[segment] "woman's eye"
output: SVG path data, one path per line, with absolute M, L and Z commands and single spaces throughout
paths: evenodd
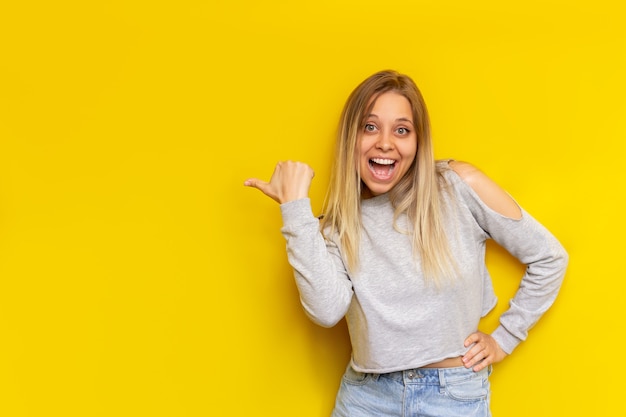
M 397 132 L 401 135 L 405 135 L 409 133 L 409 131 L 408 129 L 404 127 L 401 127 L 397 129 Z
M 376 126 L 372 125 L 374 124 L 365 124 L 364 130 L 367 132 L 374 132 L 376 130 Z

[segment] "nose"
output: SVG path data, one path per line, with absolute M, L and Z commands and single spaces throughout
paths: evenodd
M 377 148 L 382 150 L 383 151 L 388 151 L 393 149 L 393 143 L 392 139 L 388 133 L 382 132 L 381 132 L 379 136 L 378 140 L 376 144 Z

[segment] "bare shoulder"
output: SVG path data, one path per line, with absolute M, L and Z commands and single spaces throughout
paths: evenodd
M 483 174 L 477 167 L 472 164 L 468 162 L 463 161 L 451 160 L 449 163 L 449 167 L 453 169 L 464 181 L 468 182 L 468 179 L 471 179 L 472 176 L 478 174 Z
M 450 168 L 457 173 L 462 180 L 467 183 L 488 207 L 504 216 L 515 219 L 520 219 L 522 216 L 521 209 L 512 197 L 494 181 L 478 168 L 470 163 L 461 161 L 449 161 Z

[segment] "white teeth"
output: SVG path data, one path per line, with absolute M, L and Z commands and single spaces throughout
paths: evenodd
M 370 160 L 380 165 L 391 165 L 395 163 L 395 160 L 391 159 L 375 158 L 373 158 Z

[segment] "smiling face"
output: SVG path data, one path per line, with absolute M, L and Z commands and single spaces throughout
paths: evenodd
M 373 107 L 365 118 L 364 123 L 358 137 L 359 146 L 357 150 L 359 159 L 361 180 L 366 186 L 363 191 L 363 197 L 367 198 L 386 193 L 395 187 L 408 171 L 415 160 L 417 149 L 417 137 L 415 131 L 412 108 L 407 98 L 397 92 L 392 91 L 381 94 L 377 97 Z

